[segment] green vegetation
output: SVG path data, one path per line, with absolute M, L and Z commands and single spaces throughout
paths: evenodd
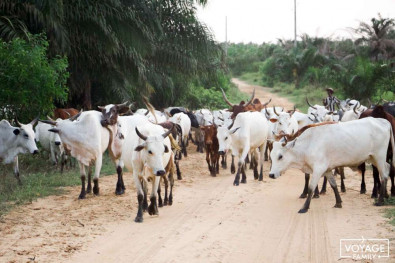
M 29 122 L 39 113 L 43 113 L 52 111 L 54 107 L 54 101 L 63 102 L 67 99 L 67 91 L 66 82 L 68 75 L 66 70 L 68 61 L 64 58 L 56 57 L 49 59 L 46 56 L 48 46 L 48 42 L 40 34 L 35 36 L 29 36 L 30 40 L 29 42 L 22 39 L 14 39 L 7 43 L 0 40 L 0 105 L 4 105 L 7 109 L 7 113 L 0 110 L 0 119 L 6 117 L 13 119 L 18 116 L 19 119 L 24 122 Z
M 0 173 L 0 216 L 7 212 L 14 206 L 31 202 L 38 198 L 56 194 L 63 194 L 65 190 L 61 187 L 80 185 L 81 183 L 78 164 L 74 159 L 75 167 L 76 168 L 66 169 L 62 175 L 60 172 L 60 168 L 52 165 L 48 158 L 43 155 L 38 156 L 24 155 L 19 155 L 20 173 L 21 174 L 22 186 L 18 185 L 17 181 L 13 174 L 12 165 L 2 166 L 2 170 Z M 103 165 L 101 171 L 101 176 L 113 174 L 115 173 L 115 166 L 106 153 L 103 159 Z
M 395 100 L 395 40 L 394 19 L 382 18 L 379 14 L 379 18 L 373 18 L 370 23 L 362 23 L 354 32 L 358 37 L 355 42 L 349 39 L 338 40 L 319 38 L 312 38 L 307 35 L 302 35 L 295 49 L 293 41 L 287 40 L 279 40 L 277 44 L 264 43 L 260 45 L 252 44 L 230 44 L 228 51 L 229 56 L 228 63 L 230 69 L 233 74 L 253 84 L 258 84 L 269 87 L 274 87 L 273 90 L 289 97 L 300 109 L 306 95 L 313 102 L 321 104 L 322 99 L 326 96 L 325 89 L 331 87 L 335 89 L 335 94 L 339 99 L 354 98 L 366 103 L 368 98 L 375 102 L 381 99 Z
M 148 95 L 154 106 L 160 108 L 185 102 L 190 106 L 188 97 L 192 88 L 205 89 L 219 88 L 223 85 L 229 85 L 229 76 L 224 75 L 225 69 L 224 53 L 221 46 L 216 42 L 207 27 L 196 18 L 196 4 L 205 5 L 207 0 L 146 0 L 70 1 L 34 0 L 30 1 L 4 0 L 0 4 L 0 36 L 5 42 L 17 38 L 29 40 L 29 34 L 38 34 L 45 33 L 49 41 L 47 57 L 66 56 L 69 63 L 68 71 L 70 75 L 68 82 L 69 92 L 67 102 L 57 101 L 57 106 L 71 106 L 77 108 L 93 109 L 100 105 L 125 101 L 140 101 L 140 95 Z M 43 100 L 53 100 L 56 98 L 44 96 Z

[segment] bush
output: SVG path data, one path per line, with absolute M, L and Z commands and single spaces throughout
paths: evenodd
M 67 90 L 66 85 L 68 74 L 66 70 L 67 66 L 67 62 L 66 58 L 56 57 L 52 59 L 48 59 L 46 54 L 48 46 L 48 43 L 42 35 L 34 35 L 27 41 L 20 39 L 15 39 L 7 43 L 0 40 L 0 119 L 5 118 L 12 119 L 16 117 L 23 122 L 28 122 L 39 114 L 47 114 L 53 110 L 55 101 L 64 102 L 67 98 Z

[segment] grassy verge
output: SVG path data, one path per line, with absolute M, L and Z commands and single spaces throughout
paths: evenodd
M 275 93 L 290 100 L 291 102 L 295 104 L 297 108 L 303 112 L 307 112 L 308 106 L 305 100 L 306 96 L 307 96 L 311 104 L 318 104 L 322 105 L 322 100 L 327 96 L 326 91 L 322 88 L 311 85 L 305 86 L 299 89 L 295 89 L 294 84 L 282 83 L 276 83 L 273 88 L 269 88 L 271 92 Z M 262 80 L 262 75 L 258 72 L 254 72 L 252 73 L 245 73 L 239 77 L 241 80 L 245 81 L 250 84 L 255 85 L 265 86 Z
M 1 166 L 2 170 L 0 174 L 0 217 L 15 206 L 31 202 L 37 199 L 37 198 L 64 193 L 64 189 L 60 187 L 80 185 L 80 180 L 78 163 L 76 163 L 76 167 L 65 170 L 63 174 L 60 173 L 60 168 L 55 168 L 46 157 L 41 156 L 19 155 L 20 175 L 21 173 L 22 186 L 19 186 L 16 179 L 13 174 L 12 165 Z M 101 175 L 108 175 L 116 173 L 114 166 L 107 154 L 105 154 L 103 160 L 103 165 L 101 171 Z
M 394 226 L 395 226 L 395 197 L 390 197 L 389 199 L 385 200 L 385 205 L 390 206 L 394 206 L 386 210 L 385 214 L 385 218 L 386 217 L 390 219 L 390 221 L 389 223 Z

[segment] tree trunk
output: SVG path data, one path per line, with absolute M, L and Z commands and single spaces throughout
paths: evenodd
M 84 109 L 89 110 L 93 109 L 92 108 L 91 93 L 91 81 L 88 75 L 86 73 L 85 75 L 82 83 L 83 93 L 83 100 L 82 104 Z

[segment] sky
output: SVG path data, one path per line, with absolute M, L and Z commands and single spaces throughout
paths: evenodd
M 294 39 L 294 0 L 208 0 L 208 4 L 204 7 L 198 7 L 197 13 L 200 20 L 204 22 L 212 31 L 217 41 L 221 42 L 225 42 L 225 17 L 227 17 L 227 29 L 228 41 L 236 43 L 242 42 L 246 43 L 251 42 L 260 44 L 264 42 L 270 42 L 274 43 L 279 39 Z M 306 33 L 311 36 L 338 38 L 351 38 L 350 27 L 356 28 L 361 21 L 368 22 L 379 13 L 385 18 L 395 18 L 395 0 L 296 0 L 297 20 L 297 36 Z

